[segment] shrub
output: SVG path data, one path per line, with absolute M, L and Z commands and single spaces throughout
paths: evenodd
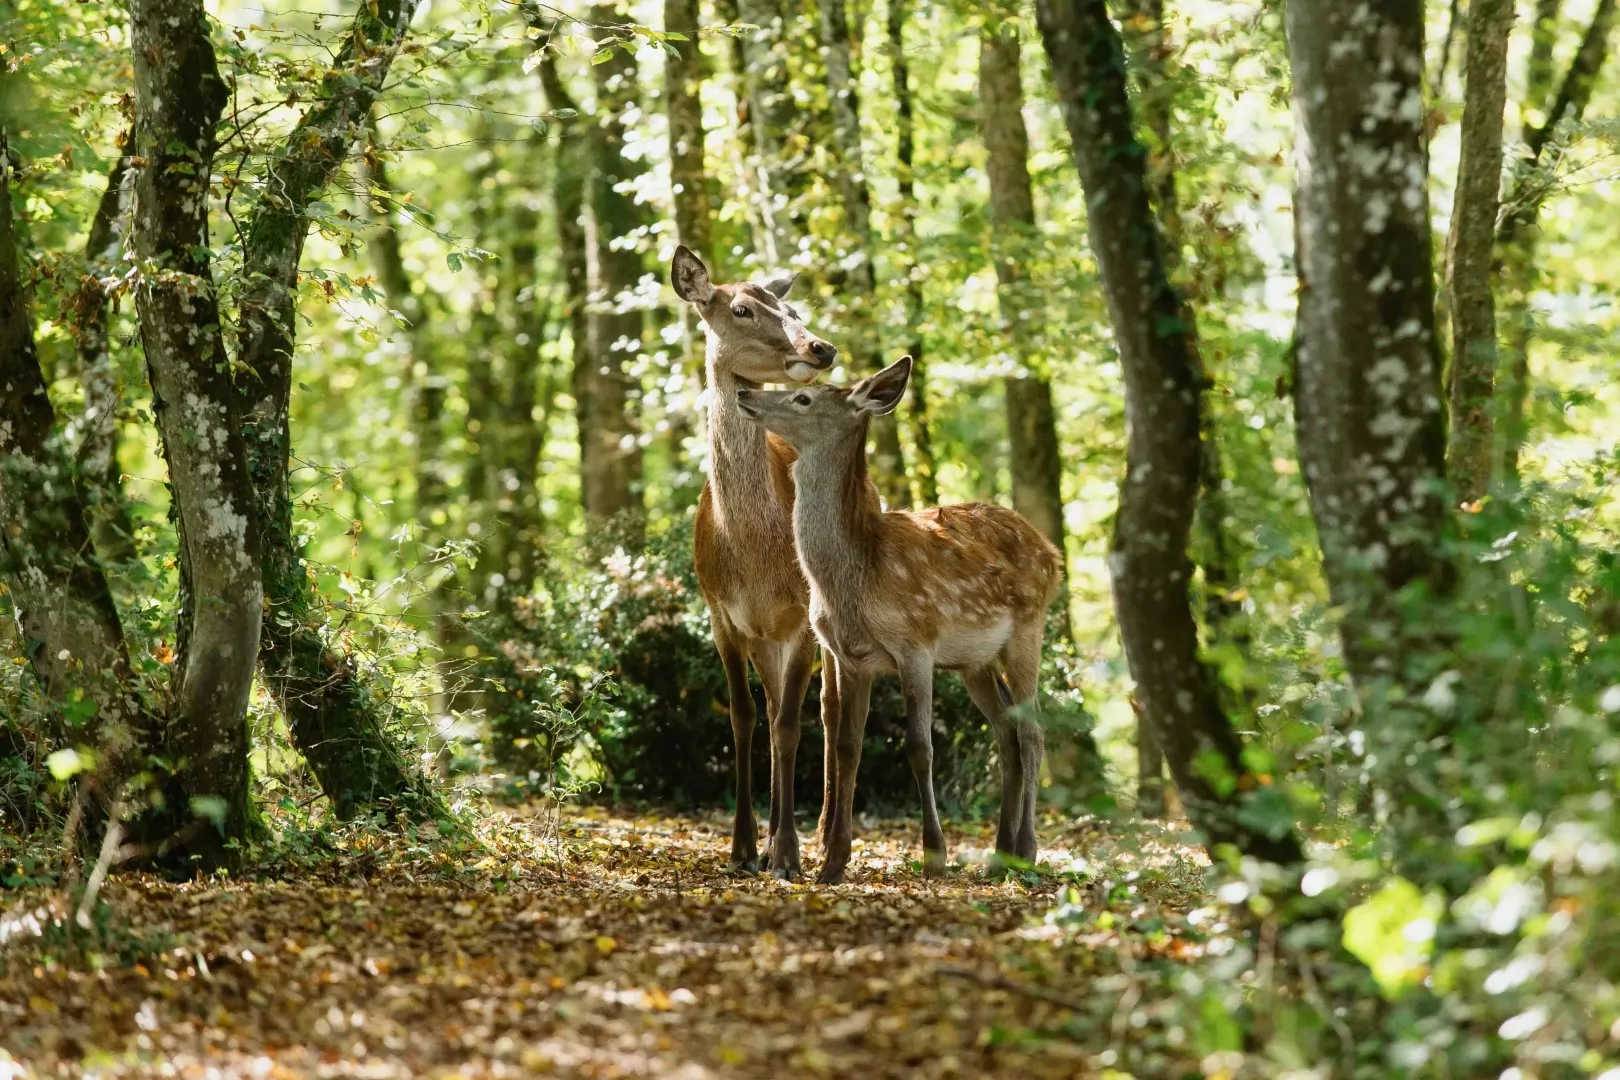
M 634 558 L 620 551 L 594 562 L 578 551 L 551 561 L 533 593 L 507 599 L 505 611 L 476 623 L 483 650 L 490 654 L 488 720 L 490 757 L 509 773 L 514 790 L 564 781 L 559 765 L 576 781 L 598 769 L 602 792 L 613 797 L 690 806 L 726 805 L 733 799 L 733 752 L 725 681 L 692 565 L 689 528 L 661 532 Z M 952 813 L 977 812 L 995 791 L 990 768 L 995 740 L 955 675 L 941 672 L 935 689 L 935 784 L 943 808 Z M 880 679 L 874 687 L 857 792 L 858 807 L 878 811 L 908 810 L 916 805 L 915 786 L 904 750 L 904 710 L 897 679 Z M 806 809 L 820 807 L 823 749 L 818 673 L 806 698 L 795 772 L 796 802 Z M 763 693 L 754 686 L 758 720 L 751 749 L 757 800 L 768 796 L 769 736 Z

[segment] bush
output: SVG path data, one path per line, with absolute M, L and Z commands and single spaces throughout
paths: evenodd
M 592 563 L 580 553 L 552 560 L 534 593 L 509 599 L 507 611 L 477 623 L 482 650 L 490 654 L 487 752 L 509 775 L 512 790 L 594 778 L 609 797 L 691 806 L 729 805 L 734 797 L 732 744 L 725 682 L 692 564 L 689 527 L 653 536 L 643 553 L 633 558 L 620 551 Z M 943 811 L 958 814 L 981 812 L 994 797 L 993 736 L 954 673 L 940 673 L 935 688 L 935 785 Z M 878 812 L 911 811 L 918 801 L 904 746 L 904 708 L 897 681 L 890 676 L 875 684 L 857 788 L 857 807 Z M 795 771 L 796 803 L 807 811 L 820 808 L 823 750 L 818 672 L 806 697 Z M 752 749 L 756 800 L 768 798 L 769 740 L 763 693 L 754 686 L 757 722 Z

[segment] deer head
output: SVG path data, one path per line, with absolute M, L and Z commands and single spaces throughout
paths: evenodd
M 671 263 L 671 281 L 678 296 L 692 304 L 708 330 L 710 359 L 720 369 L 753 383 L 810 382 L 831 366 L 838 353 L 833 345 L 809 332 L 797 310 L 783 300 L 794 283 L 795 275 L 778 278 L 763 286 L 747 283 L 713 285 L 706 264 L 684 245 L 678 247 Z
M 741 389 L 735 392 L 740 412 L 780 437 L 807 458 L 818 448 L 834 446 L 848 439 L 863 436 L 871 418 L 893 412 L 902 399 L 912 371 L 913 358 L 908 354 L 892 365 L 850 387 L 810 387 L 773 391 Z

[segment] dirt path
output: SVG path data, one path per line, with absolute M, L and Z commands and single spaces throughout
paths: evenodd
M 904 825 L 869 828 L 858 843 L 850 885 L 826 888 L 724 876 L 725 825 L 722 821 L 618 816 L 598 811 L 562 821 L 563 866 L 547 859 L 540 817 L 520 817 L 472 856 L 439 845 L 381 846 L 361 834 L 305 872 L 284 878 L 171 884 L 144 877 L 116 878 L 106 892 L 115 920 L 97 970 L 83 959 L 40 962 L 51 943 L 10 909 L 0 999 L 0 1077 L 19 1075 L 321 1076 L 854 1077 L 1089 1076 L 1131 1017 L 1114 1009 L 1146 963 L 1186 954 L 1185 939 L 1153 928 L 1184 904 L 1197 871 L 1181 863 L 1128 883 L 1132 859 L 1096 834 L 1045 835 L 1047 857 L 1062 868 L 1082 846 L 1092 858 L 1091 882 L 1068 912 L 1082 932 L 1064 945 L 1062 922 L 1046 916 L 1060 901 L 1057 878 L 995 883 L 969 867 L 940 882 L 923 882 L 914 868 L 916 829 Z M 988 835 L 954 831 L 953 851 L 988 846 Z

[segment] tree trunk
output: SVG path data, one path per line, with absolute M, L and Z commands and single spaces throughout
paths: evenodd
M 1182 227 L 1172 146 L 1174 93 L 1168 62 L 1169 47 L 1163 0 L 1132 0 L 1125 37 L 1134 57 L 1140 82 L 1141 122 L 1149 137 L 1147 153 L 1149 198 L 1163 234 L 1166 271 L 1174 281 L 1181 263 Z M 1201 417 L 1200 490 L 1194 525 L 1196 560 L 1203 577 L 1202 614 L 1207 642 L 1226 642 L 1245 652 L 1250 642 L 1239 602 L 1230 599 L 1241 581 L 1235 553 L 1228 541 L 1225 483 L 1215 416 L 1214 382 L 1198 357 L 1204 401 Z M 1136 710 L 1140 786 L 1147 780 L 1147 771 L 1163 760 L 1144 710 Z M 1153 780 L 1145 797 L 1145 806 L 1161 815 L 1167 811 L 1162 781 Z M 1190 335 L 1196 336 L 1194 312 L 1184 293 L 1183 317 Z M 1240 696 L 1229 704 L 1245 707 L 1251 704 Z
M 1128 426 L 1127 477 L 1122 487 L 1111 558 L 1117 613 L 1132 675 L 1193 821 L 1214 845 L 1230 843 L 1246 854 L 1281 863 L 1298 863 L 1302 853 L 1290 829 L 1253 826 L 1232 793 L 1254 789 L 1255 779 L 1243 762 L 1241 742 L 1221 707 L 1213 675 L 1201 661 L 1189 594 L 1192 567 L 1186 551 L 1198 494 L 1201 389 L 1195 342 L 1182 318 L 1183 304 L 1167 276 L 1159 233 L 1148 198 L 1146 153 L 1133 132 L 1121 42 L 1102 0 L 1038 0 L 1037 15 L 1088 206 L 1091 245 L 1100 268 L 1125 377 Z M 1213 782 L 1205 759 L 1220 760 L 1231 786 Z
M 364 155 L 371 188 L 380 195 L 374 206 L 380 221 L 368 240 L 369 255 L 390 307 L 404 321 L 408 350 L 400 381 L 406 389 L 415 464 L 415 520 L 422 526 L 428 549 L 440 546 L 447 519 L 448 484 L 444 473 L 442 420 L 447 380 L 434 370 L 427 299 L 417 295 L 403 259 L 396 191 L 390 182 L 382 148 L 373 141 Z
M 129 156 L 121 154 L 111 170 L 87 237 L 85 274 L 72 304 L 77 315 L 75 331 L 85 409 L 75 426 L 76 483 L 87 512 L 96 553 L 107 564 L 126 564 L 135 560 L 134 526 L 122 485 L 122 472 L 118 458 L 118 412 L 123 399 L 112 352 L 108 324 L 112 307 L 100 281 L 113 273 L 119 257 L 119 223 L 129 213 L 129 194 L 125 186 L 129 165 Z
M 1509 299 L 1503 347 L 1499 362 L 1503 375 L 1498 411 L 1503 422 L 1495 473 L 1506 486 L 1518 485 L 1519 456 L 1528 433 L 1526 411 L 1529 395 L 1528 354 L 1534 328 L 1528 299 L 1535 280 L 1536 221 L 1548 191 L 1535 174 L 1545 147 L 1561 120 L 1580 120 L 1606 58 L 1616 9 L 1615 0 L 1599 0 L 1581 43 L 1540 126 L 1526 131 L 1525 140 L 1529 153 L 1514 169 L 1515 183 L 1496 235 L 1497 257 L 1503 268 L 1504 290 Z M 1550 66 L 1556 5 L 1542 0 L 1532 46 L 1529 89 L 1532 106 L 1545 98 Z
M 552 190 L 565 299 L 564 310 L 570 332 L 570 392 L 575 401 L 575 415 L 582 462 L 589 437 L 585 390 L 589 367 L 589 265 L 584 224 L 584 190 L 590 170 L 589 149 L 583 120 L 572 123 L 559 140 Z M 554 113 L 561 111 L 579 112 L 562 81 L 551 50 L 543 50 L 539 70 L 548 108 Z M 582 469 L 582 504 L 584 494 Z
M 979 71 L 983 138 L 987 148 L 992 228 L 992 251 L 998 282 L 998 299 L 1004 331 L 1023 371 L 1005 379 L 1013 506 L 1063 552 L 1066 537 L 1061 490 L 1062 463 L 1051 393 L 1035 337 L 1043 302 L 1025 270 L 1036 232 L 1032 187 L 1028 171 L 1028 136 L 1022 112 L 1021 44 L 1012 26 L 1004 22 L 989 23 L 981 34 Z
M 1163 753 L 1153 733 L 1153 723 L 1137 698 L 1133 697 L 1131 701 L 1136 719 L 1138 765 L 1137 774 L 1137 813 L 1142 818 L 1164 818 L 1167 810 L 1164 777 L 1165 764 Z
M 738 0 L 733 8 L 743 23 L 758 27 L 741 38 L 740 55 L 746 65 L 742 82 L 747 105 L 747 129 L 753 133 L 752 185 L 760 191 L 759 207 L 764 218 L 768 262 L 783 268 L 798 251 L 798 240 L 804 233 L 800 198 L 808 181 L 800 118 L 792 93 L 787 62 L 786 19 L 781 0 Z
M 207 195 L 218 121 L 229 93 L 218 71 L 202 0 L 133 0 L 131 15 L 138 167 L 133 231 L 137 256 L 148 268 L 135 292 L 178 535 L 181 602 L 166 748 L 177 763 L 177 779 L 190 804 L 166 808 L 172 823 L 195 815 L 208 818 L 214 827 L 192 827 L 185 848 L 207 865 L 229 862 L 237 853 L 226 845 L 251 835 L 256 827 L 249 784 L 246 709 L 258 655 L 263 593 L 256 500 L 210 267 Z
M 613 522 L 621 540 L 631 547 L 640 547 L 643 527 L 642 463 L 635 411 L 637 403 L 630 366 L 640 352 L 643 315 L 625 295 L 636 287 L 645 269 L 639 251 L 613 243 L 634 233 L 643 222 L 631 195 L 614 189 L 639 175 L 643 166 L 625 157 L 624 111 L 637 103 L 637 65 L 631 52 L 616 48 L 610 61 L 591 64 L 597 93 L 596 114 L 591 127 L 592 170 L 588 187 L 593 229 L 586 371 L 576 385 L 582 411 L 582 501 L 587 518 L 598 526 Z M 596 5 L 592 18 L 603 38 L 611 36 L 618 17 L 612 5 Z
M 711 239 L 713 212 L 705 164 L 701 96 L 704 63 L 699 47 L 699 6 L 696 0 L 665 0 L 664 23 L 666 31 L 685 35 L 688 40 L 670 43 L 677 52 L 666 55 L 665 104 L 667 112 L 672 196 L 678 240 L 699 255 L 711 267 L 716 267 Z M 696 503 L 702 479 L 686 458 L 685 445 L 695 431 L 693 410 L 670 410 L 667 417 L 672 501 L 679 512 Z M 678 368 L 684 383 L 701 384 L 703 368 L 702 336 L 694 310 L 689 304 L 681 304 L 682 350 Z
M 1444 435 L 1438 352 L 1435 332 L 1421 87 L 1422 67 L 1421 3 L 1406 0 L 1368 19 L 1332 5 L 1295 1 L 1288 10 L 1288 41 L 1294 68 L 1300 182 L 1296 219 L 1301 280 L 1295 401 L 1301 454 L 1334 602 L 1346 608 L 1340 630 L 1350 671 L 1361 681 L 1401 675 L 1412 645 L 1391 628 L 1403 625 L 1392 608 L 1396 592 L 1421 579 L 1443 584 L 1437 548 L 1445 514 L 1438 488 L 1444 477 Z
M 1461 131 L 1461 152 L 1448 247 L 1448 282 L 1452 335 L 1452 357 L 1450 387 L 1451 421 L 1446 463 L 1456 499 L 1470 503 L 1484 495 L 1491 478 L 1494 420 L 1492 404 L 1498 351 L 1495 306 L 1491 279 L 1494 237 L 1500 192 L 1508 42 L 1514 14 L 1511 0 L 1473 0 L 1468 11 L 1465 106 Z
M 908 66 L 904 46 L 904 29 L 908 13 L 907 0 L 889 0 L 887 28 L 897 115 L 897 180 L 899 211 L 895 259 L 905 283 L 904 292 L 907 351 L 913 358 L 910 400 L 910 416 L 914 454 L 913 470 L 922 505 L 938 504 L 937 466 L 933 446 L 924 351 L 923 321 L 925 316 L 916 222 L 918 210 L 915 189 L 914 156 L 914 113 Z
M 672 190 L 677 239 L 712 266 L 711 233 L 712 208 L 704 157 L 705 135 L 702 120 L 701 92 L 704 68 L 699 47 L 699 6 L 696 0 L 664 0 L 664 30 L 685 35 L 688 40 L 671 43 L 676 52 L 666 55 L 665 91 Z
M 320 632 L 324 614 L 293 535 L 293 511 L 289 477 L 291 440 L 289 419 L 299 263 L 309 228 L 309 205 L 322 196 L 354 147 L 355 133 L 362 130 L 415 9 L 415 0 L 382 0 L 374 9 L 361 5 L 350 34 L 318 96 L 270 164 L 267 188 L 245 233 L 240 360 L 247 373 L 241 388 L 245 435 L 259 521 L 265 599 L 259 655 L 266 683 L 284 714 L 294 746 L 304 756 L 338 818 L 347 819 L 378 806 L 395 805 L 416 814 L 442 812 L 436 797 L 411 765 L 388 727 L 396 710 L 361 674 L 356 659 L 342 648 L 329 645 Z
M 864 169 L 858 94 L 851 63 L 851 39 L 844 0 L 820 0 L 823 55 L 838 158 L 836 174 L 844 215 L 845 239 L 839 262 L 847 268 L 847 282 L 835 301 L 835 317 L 843 324 L 847 340 L 846 365 L 857 370 L 863 366 L 883 367 L 882 341 L 877 322 L 877 295 L 873 257 L 875 242 L 871 227 L 871 195 Z M 874 448 L 871 468 L 882 497 L 889 508 L 910 506 L 911 500 L 897 425 L 893 414 L 875 419 L 871 431 Z
M 470 290 L 472 307 L 464 363 L 462 395 L 466 402 L 466 417 L 462 429 L 461 522 L 467 538 L 479 545 L 477 557 L 460 570 L 458 582 L 447 604 L 460 616 L 488 606 L 492 598 L 487 583 L 496 566 L 494 524 L 488 512 L 494 501 L 501 438 L 496 426 L 502 395 L 497 382 L 496 356 L 503 346 L 503 276 L 509 269 L 498 260 L 474 259 L 462 271 L 474 276 Z M 475 151 L 469 175 L 472 191 L 469 217 L 473 244 L 481 250 L 498 252 L 505 246 L 499 238 L 505 227 L 502 210 L 510 193 L 500 186 L 499 134 L 487 114 L 480 114 L 472 126 Z M 456 620 L 455 646 L 463 647 L 470 630 L 464 617 Z
M 1548 98 L 1553 86 L 1553 51 L 1557 42 L 1558 18 L 1562 0 L 1536 0 L 1534 19 L 1531 29 L 1531 43 L 1526 70 L 1526 90 L 1525 107 L 1521 111 L 1521 137 L 1526 143 L 1537 125 L 1545 120 L 1545 109 L 1550 103 Z
M 538 402 L 538 369 L 548 313 L 538 281 L 539 188 L 517 191 L 508 196 L 508 251 L 503 270 L 503 305 L 511 317 L 503 348 L 502 401 L 498 416 L 500 435 L 498 440 L 492 561 L 502 576 L 501 596 L 526 594 L 534 582 L 542 538 L 542 521 L 537 483 L 544 436 L 543 421 L 534 416 Z M 526 172 L 537 173 L 544 142 L 532 138 L 526 147 Z
M 54 740 L 57 744 L 91 746 L 101 755 L 102 794 L 109 805 L 114 798 L 132 752 L 153 728 L 134 694 L 130 662 L 117 610 L 101 568 L 90 558 L 91 544 L 84 506 L 72 483 L 68 453 L 58 431 L 35 348 L 32 320 L 21 277 L 12 216 L 11 167 L 5 133 L 0 130 L 0 522 L 0 569 L 5 575 L 27 659 L 49 698 L 63 709 Z

